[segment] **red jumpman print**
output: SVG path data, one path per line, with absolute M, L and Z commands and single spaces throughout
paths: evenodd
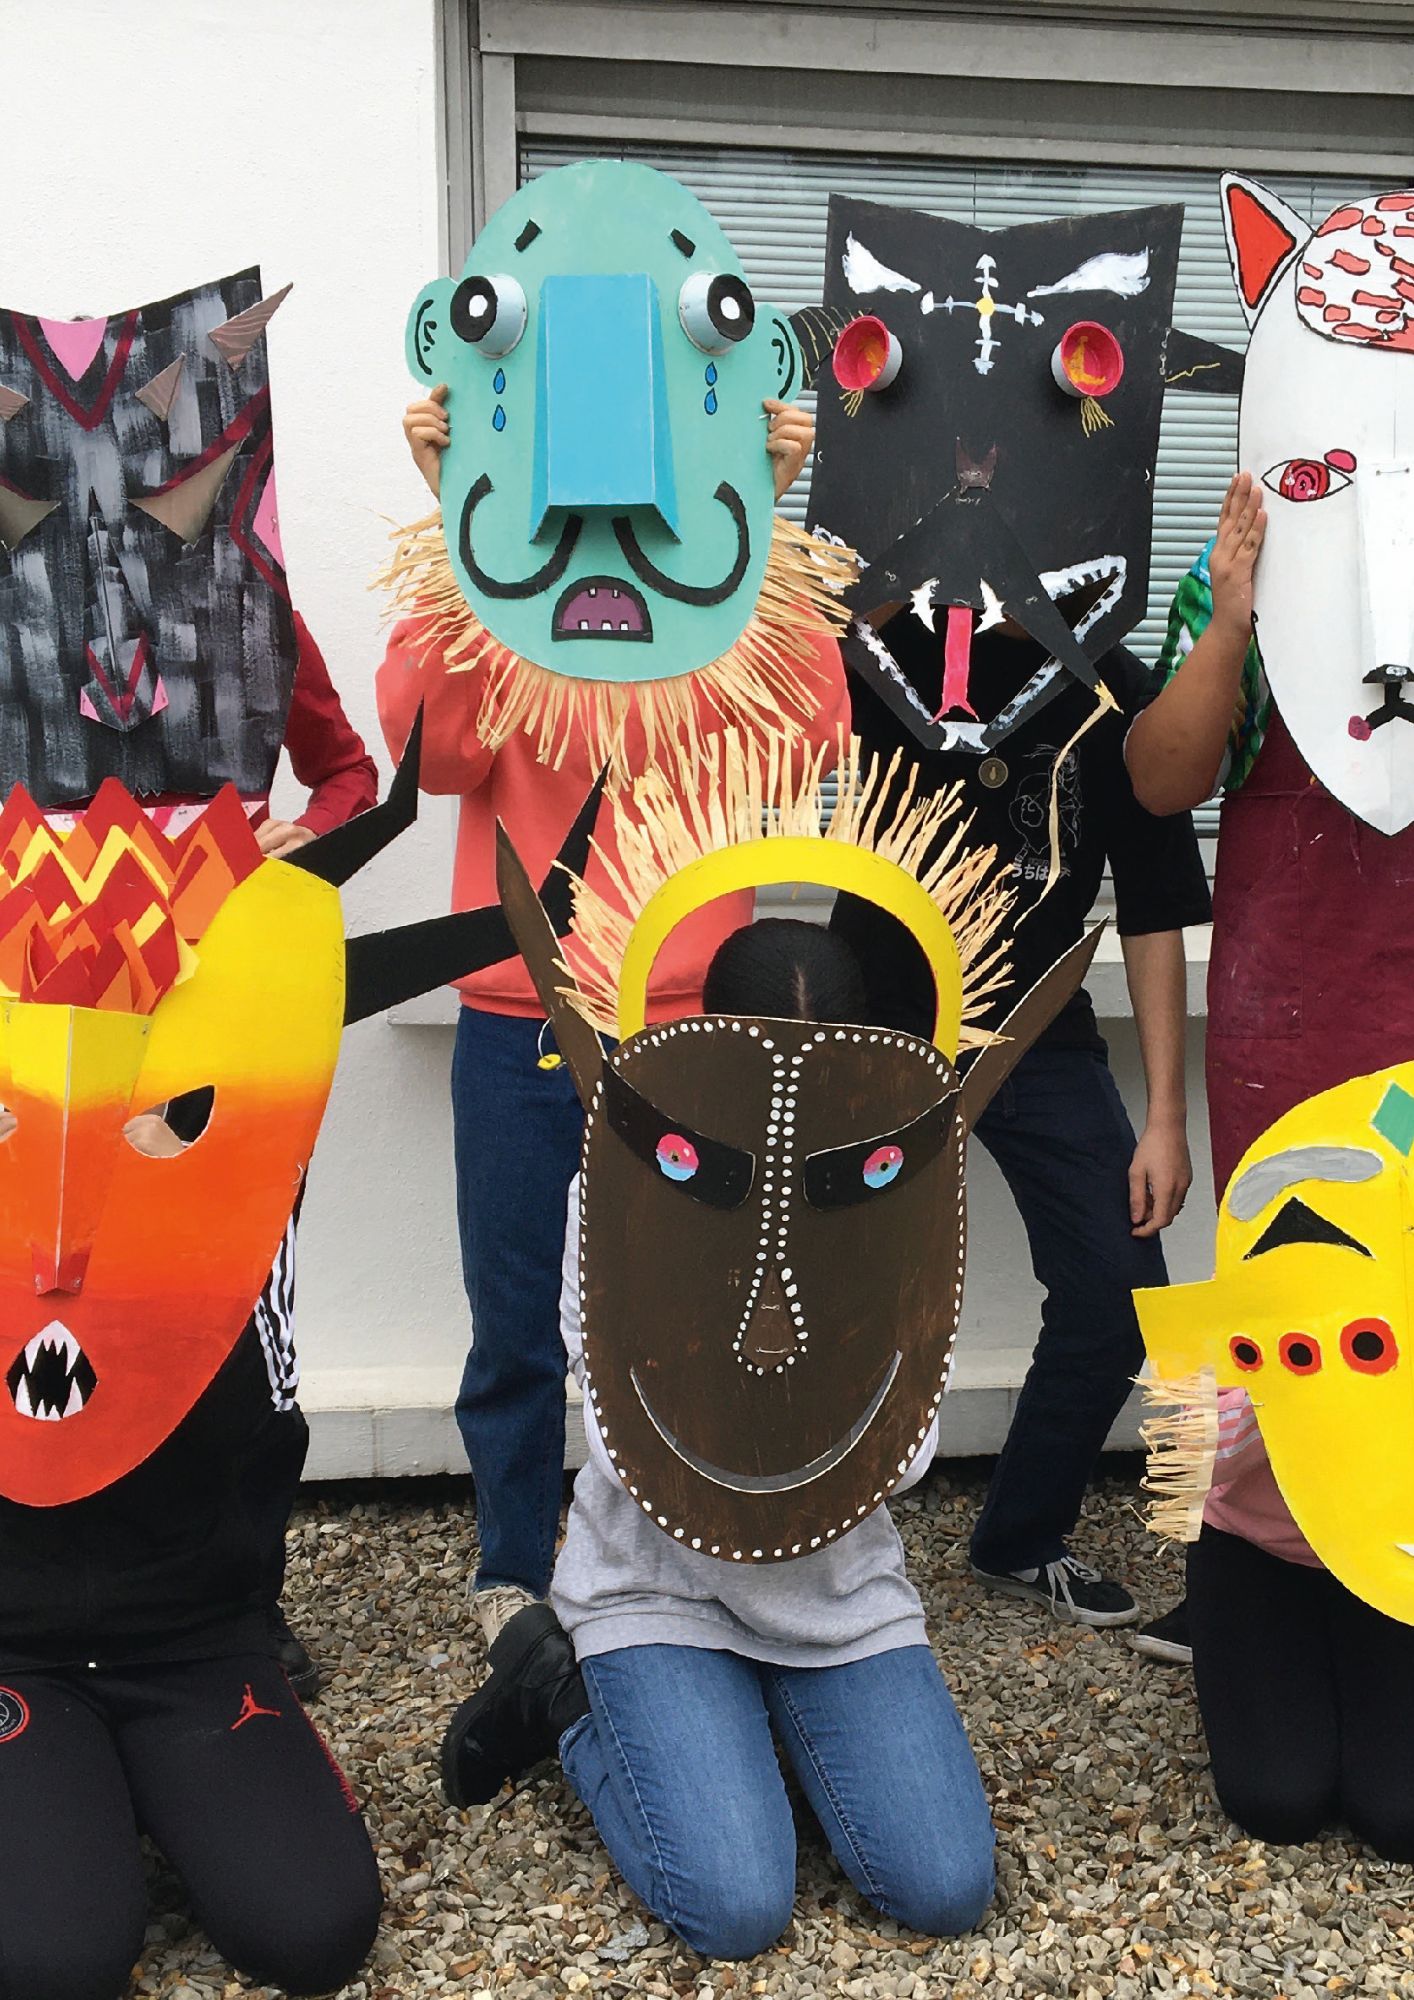
M 282 1711 L 261 1705 L 254 1696 L 251 1684 L 246 1683 L 240 1712 L 236 1720 L 231 1726 L 232 1733 L 259 1716 L 267 1716 L 279 1719 Z

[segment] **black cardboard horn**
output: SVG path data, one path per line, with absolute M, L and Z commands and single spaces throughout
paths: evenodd
M 346 940 L 345 1025 L 350 1024 L 517 955 L 518 943 L 499 904 Z M 584 873 L 604 785 L 602 773 L 574 820 L 538 894 L 548 928 L 558 937 L 568 931 L 572 919 L 573 891 L 571 877 Z
M 418 789 L 423 718 L 420 706 L 385 800 L 285 857 L 289 864 L 321 878 L 335 887 L 341 887 L 417 820 L 419 796 Z
M 1235 395 L 1241 392 L 1246 358 L 1236 351 L 1173 327 L 1170 331 L 1165 354 L 1165 385 L 1181 392 L 1199 392 Z
M 497 822 L 497 879 L 503 912 L 555 1035 L 557 1046 L 568 1067 L 584 1109 L 589 1110 L 603 1070 L 603 1053 L 597 1034 L 560 988 L 566 976 L 559 959 L 555 921 L 546 906 L 543 890 L 537 897 L 520 857 L 503 826 Z

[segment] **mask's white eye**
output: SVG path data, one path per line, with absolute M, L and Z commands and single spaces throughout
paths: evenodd
M 1301 503 L 1321 500 L 1351 485 L 1350 474 L 1355 470 L 1356 462 L 1352 453 L 1337 450 L 1328 452 L 1322 460 L 1295 458 L 1276 463 L 1263 474 L 1263 484 L 1285 500 Z
M 734 275 L 713 275 L 698 271 L 685 280 L 679 295 L 679 319 L 688 337 L 702 351 L 709 354 L 722 354 L 749 335 L 754 325 L 756 305 L 746 284 Z
M 514 277 L 503 275 L 463 277 L 452 296 L 450 311 L 451 326 L 460 339 L 476 346 L 487 358 L 500 358 L 510 353 L 524 334 L 527 321 L 527 300 L 522 286 Z

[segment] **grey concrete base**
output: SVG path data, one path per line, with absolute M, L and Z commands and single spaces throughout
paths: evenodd
M 331 1381 L 327 1376 L 323 1385 L 330 1402 L 326 1407 L 305 1405 L 312 1441 L 305 1479 L 314 1482 L 356 1478 L 407 1478 L 466 1473 L 466 1462 L 451 1409 L 435 1401 L 389 1403 L 379 1399 L 377 1382 Z M 985 1353 L 970 1364 L 961 1364 L 943 1408 L 940 1455 L 946 1459 L 996 1454 L 1005 1438 L 1027 1357 L 1024 1350 Z M 586 1445 L 580 1398 L 572 1386 L 567 1401 L 566 1469 L 577 1469 L 584 1461 Z M 1110 1434 L 1108 1449 L 1127 1450 L 1138 1448 L 1138 1397 L 1133 1397 Z M 423 1385 L 401 1382 L 403 1391 Z

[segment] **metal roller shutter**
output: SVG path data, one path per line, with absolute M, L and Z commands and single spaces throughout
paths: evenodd
M 700 198 L 731 237 L 757 295 L 789 310 L 818 300 L 822 279 L 828 196 L 832 191 L 914 207 L 995 228 L 1057 216 L 1175 201 L 1185 205 L 1185 221 L 1175 307 L 1176 322 L 1190 333 L 1244 348 L 1247 330 L 1232 287 L 1217 197 L 1217 176 L 1210 171 L 1021 165 L 665 145 L 605 146 L 594 150 L 609 156 L 638 160 L 672 174 Z M 1169 394 L 1157 465 L 1150 613 L 1129 642 L 1145 659 L 1156 657 L 1173 589 L 1212 528 L 1235 458 L 1236 412 L 1232 399 L 1200 394 Z M 1341 203 L 1380 191 L 1376 183 L 1359 179 L 1285 174 L 1260 176 L 1299 212 L 1318 220 Z M 533 142 L 522 149 L 523 180 L 583 157 L 583 149 Z M 783 507 L 796 518 L 802 516 L 808 481 L 801 479 Z M 1200 832 L 1215 832 L 1215 808 L 1198 814 Z

